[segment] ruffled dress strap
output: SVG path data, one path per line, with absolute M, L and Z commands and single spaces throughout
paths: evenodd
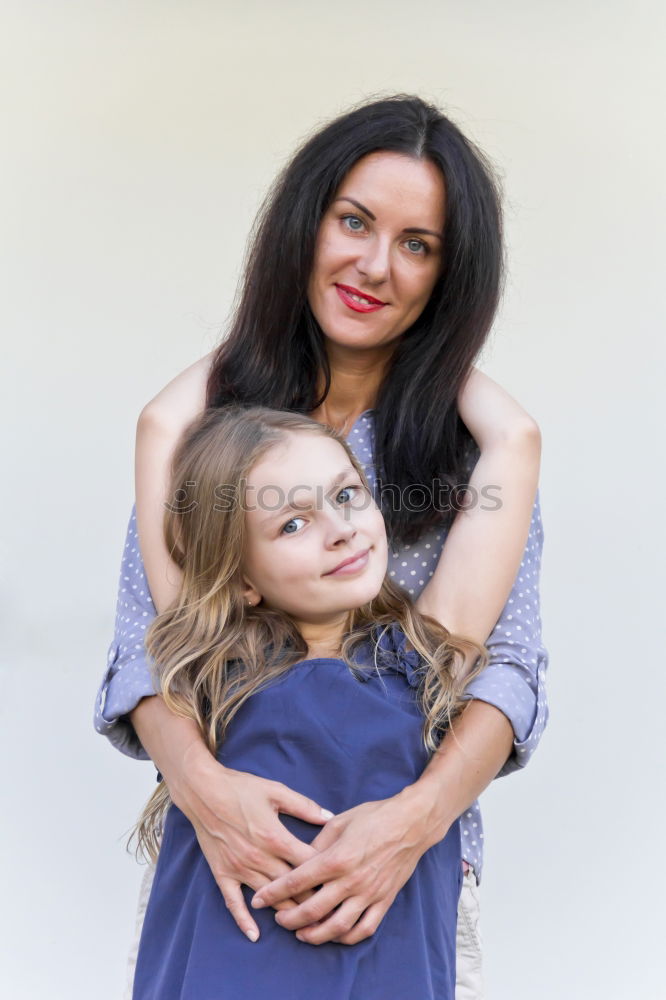
M 407 638 L 399 624 L 395 622 L 388 625 L 376 625 L 372 633 L 372 642 L 364 645 L 364 662 L 358 675 L 361 680 L 367 681 L 373 673 L 373 667 L 382 670 L 392 670 L 404 675 L 410 686 L 418 688 L 422 681 L 425 671 L 425 661 L 416 650 L 407 648 Z

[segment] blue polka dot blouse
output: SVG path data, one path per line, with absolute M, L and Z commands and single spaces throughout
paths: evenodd
M 468 695 L 497 707 L 510 720 L 514 733 L 513 752 L 499 775 L 507 774 L 525 765 L 537 746 L 548 719 L 544 679 L 549 657 L 542 643 L 539 592 L 540 567 L 543 544 L 539 499 L 537 492 L 527 544 L 515 583 L 501 616 L 486 643 L 490 659 L 484 671 L 467 686 Z M 125 754 L 140 759 L 148 759 L 127 716 L 143 697 L 155 694 L 144 642 L 145 633 L 156 613 L 148 587 L 138 543 L 135 513 L 132 509 L 122 560 L 114 637 L 109 650 L 106 670 L 95 701 L 94 728 Z M 416 543 L 389 550 L 389 576 L 415 599 L 433 575 L 447 532 L 438 528 L 426 531 Z M 366 473 L 371 489 L 376 485 L 373 455 L 373 410 L 368 410 L 357 419 L 347 439 Z M 480 809 L 477 801 L 461 817 L 463 855 L 480 879 L 483 856 L 483 833 Z

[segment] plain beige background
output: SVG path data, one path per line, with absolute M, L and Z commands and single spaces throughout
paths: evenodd
M 543 618 L 550 668 L 551 724 L 527 772 L 496 782 L 484 798 L 487 855 L 482 897 L 490 1000 L 655 1000 L 663 995 L 663 655 L 661 651 L 663 526 L 662 411 L 664 316 L 664 13 L 659 0 L 552 2 L 384 2 L 101 0 L 0 2 L 2 288 L 4 488 L 2 614 L 3 925 L 0 929 L 0 992 L 13 1000 L 120 1000 L 140 871 L 121 844 L 154 780 L 152 766 L 125 759 L 92 731 L 92 704 L 112 630 L 119 561 L 133 493 L 133 434 L 139 409 L 168 379 L 211 347 L 225 326 L 253 214 L 275 172 L 309 129 L 367 95 L 409 90 L 437 101 L 490 154 L 504 177 L 510 272 L 503 306 L 483 366 L 532 412 L 543 428 Z

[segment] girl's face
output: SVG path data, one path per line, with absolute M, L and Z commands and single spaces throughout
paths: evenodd
M 317 321 L 327 337 L 340 346 L 363 348 L 382 347 L 392 342 L 414 323 L 426 305 L 442 268 L 443 233 L 445 218 L 445 189 L 441 173 L 431 161 L 386 151 L 369 154 L 358 161 L 345 177 L 322 221 L 318 232 L 313 269 L 308 288 L 308 300 Z
M 242 570 L 245 583 L 245 597 L 255 605 L 261 599 L 265 605 L 288 612 L 298 624 L 323 625 L 334 622 L 349 611 L 373 599 L 379 592 L 387 570 L 387 542 L 383 517 L 340 444 L 320 433 L 288 433 L 286 442 L 276 445 L 253 468 L 247 478 L 246 541 Z

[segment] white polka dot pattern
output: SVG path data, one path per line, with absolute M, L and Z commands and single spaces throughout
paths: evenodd
M 539 581 L 543 536 L 538 493 L 526 548 L 508 603 L 486 644 L 490 655 L 489 665 L 468 687 L 469 696 L 486 702 L 500 709 L 511 722 L 515 735 L 513 754 L 499 774 L 505 775 L 526 765 L 537 745 L 548 719 L 544 680 L 549 657 L 542 644 L 539 596 Z M 107 669 L 97 696 L 95 711 L 95 728 L 124 753 L 137 758 L 149 759 L 126 716 L 142 698 L 155 693 L 143 640 L 146 628 L 155 614 L 138 545 L 135 513 L 132 509 L 121 567 L 114 639 L 109 650 Z M 433 574 L 446 537 L 446 531 L 432 528 L 415 543 L 389 551 L 389 576 L 415 599 Z M 348 440 L 365 471 L 372 489 L 376 484 L 373 457 L 373 411 L 365 411 L 352 427 Z M 483 832 L 479 805 L 476 801 L 461 817 L 463 856 L 481 877 Z

